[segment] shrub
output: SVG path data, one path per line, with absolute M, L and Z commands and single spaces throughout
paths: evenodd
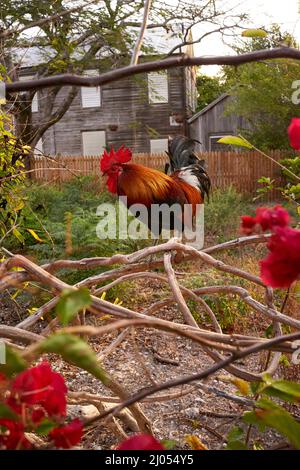
M 229 186 L 226 190 L 216 189 L 213 191 L 210 202 L 205 205 L 205 232 L 206 236 L 212 236 L 216 238 L 216 242 L 222 242 L 236 235 L 239 226 L 241 214 L 248 210 L 250 206 L 250 201 L 246 200 L 233 186 Z

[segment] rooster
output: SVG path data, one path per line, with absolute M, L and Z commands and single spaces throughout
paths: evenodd
M 148 228 L 158 238 L 163 228 L 167 228 L 171 230 L 178 229 L 183 233 L 184 227 L 183 217 L 178 223 L 175 216 L 168 221 L 168 226 L 166 226 L 162 216 L 158 221 L 151 217 L 151 208 L 153 204 L 166 204 L 170 206 L 177 204 L 183 209 L 186 204 L 190 205 L 194 218 L 198 204 L 203 204 L 205 196 L 209 196 L 211 184 L 210 179 L 205 169 L 205 162 L 198 159 L 194 151 L 195 142 L 183 136 L 177 136 L 169 140 L 168 153 L 170 163 L 166 165 L 165 173 L 171 168 L 171 175 L 134 163 L 130 163 L 132 156 L 131 151 L 123 146 L 116 151 L 112 147 L 109 153 L 105 150 L 101 158 L 100 167 L 103 174 L 107 177 L 106 184 L 109 191 L 119 196 L 127 196 L 127 208 L 135 204 L 143 204 L 148 210 Z

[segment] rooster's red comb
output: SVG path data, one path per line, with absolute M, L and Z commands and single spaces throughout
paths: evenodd
M 122 146 L 115 152 L 112 146 L 109 153 L 105 150 L 100 161 L 100 168 L 102 172 L 103 173 L 109 170 L 111 166 L 115 163 L 126 163 L 131 160 L 132 156 L 132 154 L 131 150 L 123 146 Z

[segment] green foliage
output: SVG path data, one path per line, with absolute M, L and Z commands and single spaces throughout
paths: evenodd
M 214 312 L 221 327 L 224 332 L 231 332 L 234 328 L 235 322 L 240 320 L 243 315 L 247 312 L 248 308 L 240 297 L 229 298 L 225 294 L 220 294 L 217 296 L 205 296 L 203 297 L 206 302 Z
M 234 236 L 236 236 L 240 222 L 240 216 L 248 212 L 250 207 L 250 202 L 243 198 L 243 197 L 233 186 L 229 186 L 226 190 L 214 189 L 209 203 L 205 205 L 205 211 L 204 215 L 205 219 L 205 232 L 206 236 L 214 236 L 217 242 L 225 241 Z
M 5 355 L 5 360 L 6 360 L 5 364 L 0 364 L 0 373 L 4 374 L 6 377 L 10 377 L 15 374 L 21 372 L 26 369 L 27 365 L 25 360 L 16 352 L 10 347 L 6 345 L 5 349 L 6 357 Z
M 28 153 L 28 148 L 21 145 L 12 132 L 13 128 L 11 118 L 5 112 L 0 111 L 0 199 L 0 245 L 6 237 L 9 232 L 22 243 L 24 238 L 18 229 L 21 209 L 25 206 L 22 194 L 22 190 L 24 185 L 25 176 L 24 171 L 24 164 L 19 160 L 15 161 L 17 155 Z M 0 80 L 2 78 L 0 74 Z
M 0 403 L 0 418 L 7 419 L 17 420 L 18 419 L 18 415 L 12 410 L 12 408 L 4 403 Z
M 292 117 L 300 116 L 300 109 L 292 103 L 292 85 L 294 81 L 299 79 L 299 66 L 295 61 L 287 59 L 277 59 L 262 63 L 253 63 L 243 65 L 237 68 L 223 67 L 224 78 L 228 92 L 233 98 L 225 113 L 243 117 L 247 124 L 246 129 L 238 129 L 257 147 L 264 149 L 284 149 L 289 147 L 286 130 Z M 295 45 L 295 41 L 289 33 L 281 32 L 279 27 L 274 25 L 266 37 L 244 38 L 233 48 L 239 53 L 275 47 L 283 43 Z
M 256 190 L 257 194 L 257 196 L 253 198 L 254 201 L 258 200 L 274 188 L 274 184 L 275 180 L 271 180 L 271 178 L 269 177 L 262 176 L 262 177 L 258 179 L 258 182 L 261 186 Z
M 264 431 L 268 427 L 277 430 L 279 433 L 287 438 L 295 448 L 300 449 L 300 425 L 283 407 L 278 405 L 273 401 L 263 398 L 256 402 L 257 409 L 252 412 L 246 412 L 244 415 L 244 420 L 246 423 L 258 426 L 261 431 Z
M 55 428 L 57 425 L 56 423 L 52 421 L 47 418 L 46 418 L 42 420 L 35 430 L 35 432 L 36 434 L 44 436 L 49 434 L 51 430 Z
M 63 187 L 48 186 L 32 183 L 28 184 L 24 192 L 24 197 L 27 205 L 23 208 L 21 219 L 23 228 L 22 232 L 25 242 L 25 252 L 34 256 L 39 262 L 44 263 L 60 258 L 66 257 L 73 259 L 96 256 L 110 256 L 118 251 L 126 253 L 131 252 L 146 244 L 143 240 L 118 239 L 114 240 L 106 239 L 101 241 L 96 234 L 96 227 L 100 219 L 96 214 L 97 207 L 102 203 L 109 202 L 116 204 L 115 199 L 107 192 L 99 192 L 100 182 L 91 177 L 82 177 L 66 182 Z M 66 280 L 71 283 L 76 282 L 86 275 L 95 271 L 73 271 Z M 7 242 L 8 248 L 20 250 L 20 246 L 15 238 L 11 237 Z M 45 243 L 41 243 L 26 230 L 33 227 L 36 233 Z M 71 251 L 67 251 L 67 238 L 68 230 L 71 240 Z
M 283 191 L 284 196 L 300 204 L 300 184 L 293 175 L 300 177 L 300 157 L 296 155 L 282 160 L 281 161 L 282 165 L 284 165 L 288 170 L 283 170 L 283 174 L 286 179 L 287 183 Z
M 67 289 L 63 291 L 58 302 L 56 306 L 56 313 L 60 321 L 63 325 L 67 325 L 71 321 L 73 317 L 83 309 L 88 307 L 91 303 L 91 298 L 88 288 L 82 287 L 76 290 L 71 289 Z
M 230 431 L 227 436 L 227 444 L 226 449 L 229 450 L 247 450 L 247 446 L 241 439 L 243 438 L 244 434 L 244 430 L 240 427 L 233 427 Z
M 249 149 L 253 149 L 253 147 L 247 140 L 242 137 L 234 136 L 230 135 L 220 138 L 218 141 L 218 143 L 235 146 L 244 147 Z
M 300 385 L 290 381 L 272 379 L 269 375 L 265 374 L 263 378 L 262 382 L 252 384 L 251 389 L 250 396 L 255 396 L 259 395 L 261 397 L 255 403 L 253 411 L 246 411 L 243 416 L 244 423 L 256 426 L 260 432 L 264 432 L 268 428 L 274 429 L 287 439 L 296 449 L 300 449 L 300 423 L 282 406 L 276 402 L 269 399 L 269 395 L 286 402 L 299 403 L 300 399 Z M 241 449 L 247 449 L 248 447 L 242 440 L 244 437 L 244 428 L 233 428 L 227 436 L 227 449 L 236 450 Z M 256 449 L 256 444 L 254 443 L 253 448 Z
M 286 380 L 274 380 L 269 376 L 265 376 L 264 379 L 265 384 L 263 388 L 263 392 L 264 394 L 282 399 L 282 400 L 294 403 L 300 402 L 300 385 Z
M 87 371 L 106 384 L 109 379 L 107 375 L 100 365 L 96 355 L 86 342 L 76 336 L 66 333 L 60 332 L 50 336 L 50 337 L 39 343 L 38 350 L 40 354 L 47 353 L 53 353 L 58 354 L 67 361 L 78 367 Z
M 217 98 L 226 91 L 225 86 L 220 77 L 217 76 L 211 77 L 204 74 L 198 74 L 196 80 L 196 85 L 198 94 L 197 101 L 197 111 L 201 110 Z

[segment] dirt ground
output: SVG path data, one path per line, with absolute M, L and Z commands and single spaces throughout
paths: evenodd
M 223 449 L 226 445 L 226 435 L 235 426 L 241 426 L 249 435 L 249 442 L 259 448 L 271 449 L 277 447 L 285 447 L 283 440 L 276 432 L 268 431 L 263 435 L 253 428 L 249 431 L 249 427 L 240 420 L 243 412 L 252 408 L 245 398 L 240 395 L 235 386 L 228 382 L 229 374 L 223 370 L 204 381 L 159 393 L 164 396 L 163 401 L 157 401 L 153 398 L 151 402 L 141 404 L 142 409 L 151 422 L 156 436 L 160 440 L 174 440 L 175 449 L 189 449 L 186 436 L 195 434 L 208 449 Z M 129 395 L 142 388 L 203 370 L 213 363 L 198 345 L 186 339 L 155 330 L 142 328 L 135 330 L 131 329 L 120 345 L 103 360 L 103 365 L 126 390 Z M 62 372 L 70 391 L 91 393 L 102 396 L 110 396 L 110 392 L 95 378 L 86 372 L 66 363 L 61 359 L 51 355 L 50 360 L 54 370 Z M 128 288 L 124 305 L 141 311 L 165 292 L 160 282 L 153 280 L 138 280 Z M 121 439 L 105 424 L 97 421 L 87 432 L 82 442 L 82 449 L 112 449 Z M 0 300 L 0 323 L 14 325 L 27 315 L 26 306 L 17 303 L 6 294 Z M 90 344 L 97 354 L 102 354 L 120 332 L 91 339 Z M 156 312 L 157 317 L 180 323 L 184 322 L 182 316 L 175 305 L 171 305 Z M 246 363 L 240 361 L 239 366 L 248 368 L 253 371 L 261 371 L 265 358 L 265 354 L 248 358 Z M 69 412 L 75 415 L 83 411 L 88 402 L 82 402 L 80 406 L 69 405 Z M 102 325 L 106 322 L 89 314 L 85 317 L 87 324 Z M 46 325 L 44 320 L 35 325 L 34 331 L 41 332 Z M 130 435 L 131 430 L 122 424 L 124 431 Z M 300 416 L 300 409 L 293 408 L 293 412 Z

